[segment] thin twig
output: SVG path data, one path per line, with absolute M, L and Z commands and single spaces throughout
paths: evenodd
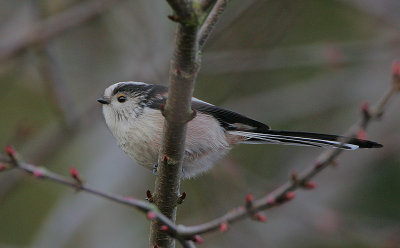
M 31 28 L 22 30 L 14 34 L 4 36 L 5 38 L 0 41 L 0 62 L 1 62 L 9 58 L 33 44 L 44 40 L 48 40 L 81 24 L 101 14 L 112 6 L 112 5 L 119 0 L 93 0 L 86 2 L 84 2 L 46 20 L 33 25 Z
M 113 194 L 107 193 L 96 189 L 86 185 L 77 185 L 76 181 L 72 180 L 50 171 L 43 167 L 35 166 L 35 165 L 19 161 L 19 159 L 6 159 L 5 155 L 0 154 L 0 162 L 9 166 L 6 168 L 10 169 L 14 168 L 22 170 L 34 176 L 39 179 L 52 181 L 59 184 L 62 184 L 69 187 L 108 199 L 115 202 L 134 207 L 143 212 L 154 211 L 156 210 L 155 206 L 145 201 Z
M 179 194 L 186 133 L 186 123 L 193 119 L 194 115 L 191 109 L 191 101 L 200 62 L 198 58 L 199 50 L 198 36 L 201 23 L 203 19 L 208 13 L 208 9 L 204 10 L 198 1 L 172 0 L 167 0 L 174 12 L 174 16 L 168 16 L 172 20 L 178 22 L 178 29 L 176 35 L 176 45 L 170 68 L 168 98 L 165 106 L 162 111 L 165 118 L 161 148 L 158 161 L 159 168 L 154 190 L 153 201 L 162 213 L 174 222 L 176 218 L 177 205 L 179 201 Z M 159 220 L 154 220 L 151 225 L 150 240 L 150 245 L 157 245 L 162 247 L 169 248 L 175 247 L 174 241 L 171 237 L 181 240 L 182 236 L 176 235 L 176 228 L 167 232 L 161 230 L 163 225 Z M 208 33 L 212 30 L 215 24 L 210 25 Z M 200 239 L 195 238 L 194 241 L 200 243 Z M 208 1 L 210 5 L 214 1 Z
M 272 192 L 259 199 L 252 202 L 250 207 L 241 206 L 233 209 L 226 214 L 209 222 L 203 224 L 192 226 L 179 226 L 178 234 L 176 235 L 186 238 L 190 238 L 196 235 L 207 233 L 221 229 L 221 225 L 230 224 L 249 217 L 254 217 L 253 213 L 254 213 L 274 207 L 278 206 L 290 200 L 294 197 L 294 191 L 300 188 L 313 189 L 315 186 L 310 180 L 325 168 L 334 163 L 335 159 L 344 151 L 341 149 L 333 149 L 325 152 L 320 155 L 316 163 L 297 175 L 294 181 L 293 178 Z M 364 130 L 372 120 L 379 120 L 390 98 L 400 90 L 400 62 L 395 62 L 393 69 L 393 81 L 391 87 L 375 105 L 370 110 L 364 106 L 362 110 L 363 113 L 361 119 L 345 133 L 350 139 L 359 135 L 359 132 Z M 347 139 L 342 142 L 348 141 Z
M 175 222 L 176 217 L 177 203 L 179 195 L 183 157 L 186 133 L 186 123 L 192 119 L 191 100 L 198 71 L 197 58 L 198 53 L 197 36 L 198 27 L 193 20 L 194 10 L 194 5 L 193 1 L 171 0 L 167 0 L 177 16 L 175 18 L 178 22 L 178 29 L 176 35 L 176 45 L 170 68 L 168 98 L 165 106 L 162 111 L 165 118 L 161 148 L 158 161 L 158 175 L 156 179 L 153 199 L 160 212 Z M 170 248 L 175 247 L 175 243 L 170 232 L 162 231 L 162 222 L 155 220 L 151 223 L 150 238 L 150 244 L 151 246 L 156 244 L 161 247 Z
M 213 7 L 205 21 L 201 28 L 200 28 L 198 41 L 199 43 L 199 50 L 201 51 L 203 47 L 210 35 L 216 24 L 217 24 L 225 9 L 229 0 L 218 0 Z
M 289 201 L 295 197 L 293 191 L 299 189 L 313 189 L 315 186 L 310 180 L 320 172 L 333 163 L 343 150 L 338 149 L 330 150 L 321 154 L 316 163 L 298 174 L 292 174 L 291 179 L 275 190 L 269 193 L 257 200 L 253 200 L 252 195 L 247 195 L 245 204 L 231 210 L 223 216 L 202 224 L 191 226 L 177 225 L 166 216 L 161 213 L 156 206 L 145 201 L 129 197 L 125 197 L 104 192 L 80 183 L 79 177 L 74 170 L 73 181 L 43 168 L 19 161 L 14 150 L 10 146 L 6 150 L 9 157 L 0 154 L 0 171 L 5 171 L 13 168 L 17 168 L 25 171 L 39 179 L 45 179 L 82 191 L 122 204 L 133 207 L 146 214 L 150 220 L 157 220 L 162 226 L 161 231 L 167 235 L 179 241 L 183 247 L 195 247 L 194 242 L 203 242 L 199 235 L 215 231 L 226 231 L 230 225 L 238 221 L 249 217 L 259 221 L 265 221 L 265 217 L 258 212 L 271 208 L 279 206 Z M 345 134 L 350 138 L 359 135 L 360 130 L 364 130 L 372 120 L 379 120 L 382 115 L 387 104 L 394 94 L 400 91 L 400 61 L 394 69 L 393 80 L 392 86 L 370 110 L 366 104 L 361 107 L 362 113 L 362 118 Z
M 132 197 L 122 196 L 101 191 L 82 183 L 75 169 L 73 169 L 74 173 L 70 179 L 50 171 L 43 167 L 39 167 L 29 163 L 21 162 L 16 155 L 16 153 L 11 147 L 7 147 L 8 157 L 0 153 L 0 171 L 2 172 L 14 169 L 20 169 L 42 180 L 47 180 L 81 191 L 107 199 L 117 203 L 135 208 L 148 216 L 151 211 L 152 215 L 151 219 L 156 219 L 172 230 L 177 230 L 177 226 L 168 218 L 159 212 L 156 206 L 146 201 L 137 199 Z M 180 237 L 176 237 L 184 247 L 194 247 L 193 243 Z

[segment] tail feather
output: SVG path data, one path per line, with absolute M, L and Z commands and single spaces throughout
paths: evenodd
M 342 140 L 346 140 L 346 137 L 334 135 L 304 132 L 286 131 L 269 130 L 261 133 L 257 132 L 233 131 L 229 131 L 230 134 L 241 136 L 247 139 L 239 143 L 252 144 L 274 144 L 295 145 L 306 146 L 323 147 L 338 148 L 350 150 L 354 150 L 360 148 L 378 148 L 383 146 L 378 143 L 371 141 L 366 140 L 362 140 L 354 138 L 350 139 L 347 143 L 342 143 Z

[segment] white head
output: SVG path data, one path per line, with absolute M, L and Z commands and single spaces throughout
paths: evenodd
M 127 121 L 131 122 L 141 116 L 145 107 L 150 106 L 155 101 L 153 100 L 162 98 L 167 88 L 160 85 L 155 85 L 138 82 L 120 82 L 112 85 L 105 89 L 104 95 L 96 100 L 103 104 L 103 111 L 106 122 L 109 127 L 113 126 L 121 122 Z

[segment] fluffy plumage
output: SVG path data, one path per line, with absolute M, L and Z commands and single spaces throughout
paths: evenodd
M 188 123 L 183 167 L 185 171 L 185 177 L 192 177 L 210 169 L 215 162 L 226 154 L 232 146 L 239 143 L 248 144 L 279 144 L 337 148 L 353 150 L 359 148 L 374 148 L 383 146 L 375 142 L 353 139 L 347 143 L 341 144 L 343 137 L 335 135 L 301 132 L 271 130 L 269 126 L 245 116 L 226 109 L 220 108 L 193 97 L 192 106 L 198 113 L 194 119 Z M 160 110 L 161 105 L 166 103 L 167 95 L 167 87 L 163 86 L 138 82 L 122 82 L 110 86 L 106 89 L 102 98 L 97 100 L 103 104 L 103 113 L 108 126 L 124 152 L 140 165 L 152 169 L 157 162 L 164 120 Z

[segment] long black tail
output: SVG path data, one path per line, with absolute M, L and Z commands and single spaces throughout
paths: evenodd
M 325 147 L 338 148 L 343 149 L 352 150 L 360 148 L 379 148 L 383 146 L 378 143 L 372 141 L 364 140 L 353 138 L 347 142 L 342 144 L 342 141 L 347 140 L 346 137 L 334 135 L 315 133 L 288 131 L 269 130 L 262 133 L 239 131 L 229 131 L 230 134 L 241 136 L 247 138 L 247 139 L 239 143 L 254 144 L 273 144 L 296 145 L 304 146 Z

